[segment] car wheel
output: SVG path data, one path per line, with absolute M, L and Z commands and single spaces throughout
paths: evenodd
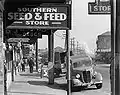
M 100 84 L 96 84 L 97 89 L 103 88 L 102 87 L 102 83 L 98 83 Z

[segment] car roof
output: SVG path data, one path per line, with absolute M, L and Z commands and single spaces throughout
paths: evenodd
M 81 61 L 82 60 L 91 61 L 92 63 L 92 61 L 91 57 L 86 55 L 87 56 L 76 55 L 78 56 L 72 56 L 70 57 L 72 61 L 72 63 Z

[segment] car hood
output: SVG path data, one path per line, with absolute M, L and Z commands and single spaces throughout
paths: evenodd
M 76 74 L 80 74 L 84 72 L 82 71 L 90 71 L 91 74 L 93 74 L 93 69 L 90 65 L 90 67 L 83 67 L 73 68 L 72 71 L 72 76 L 76 76 Z

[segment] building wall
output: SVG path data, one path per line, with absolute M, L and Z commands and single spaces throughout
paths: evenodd
M 101 35 L 98 35 L 98 38 L 96 42 L 97 48 L 96 54 L 97 53 L 96 57 L 96 61 L 102 62 L 102 63 L 106 64 L 110 64 L 111 60 L 110 61 L 111 57 L 111 36 L 110 32 L 106 32 Z
M 111 35 L 99 35 L 98 38 L 96 45 L 97 43 L 97 51 L 103 51 L 104 52 L 111 51 Z

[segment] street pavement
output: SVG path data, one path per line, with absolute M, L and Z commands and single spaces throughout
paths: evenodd
M 16 76 L 15 80 L 11 85 L 8 90 L 8 95 L 67 95 L 67 91 L 66 90 L 67 86 L 65 76 L 60 76 L 62 77 L 55 78 L 55 83 L 52 85 L 48 84 L 48 78 L 46 77 L 40 78 L 40 74 L 34 71 L 34 73 L 29 73 L 29 71 L 30 70 L 26 69 L 26 72 L 20 72 L 20 74 Z M 97 95 L 95 94 L 100 95 L 110 95 L 110 85 L 109 70 L 109 66 L 107 65 L 98 65 L 100 66 L 96 66 L 96 71 L 101 73 L 103 77 L 103 87 L 100 89 L 96 89 L 96 87 L 94 86 L 92 86 L 87 89 L 81 89 L 80 87 L 76 88 L 72 91 L 72 95 Z
M 20 74 L 16 76 L 15 80 L 11 85 L 8 90 L 8 95 L 66 95 L 66 93 L 67 93 L 65 89 L 66 87 L 66 82 L 64 78 L 66 77 L 63 77 L 55 78 L 55 83 L 52 85 L 48 84 L 48 78 L 45 77 L 41 78 L 40 79 L 40 74 L 37 72 L 29 73 L 29 71 L 30 70 L 26 69 L 26 72 L 20 72 Z

